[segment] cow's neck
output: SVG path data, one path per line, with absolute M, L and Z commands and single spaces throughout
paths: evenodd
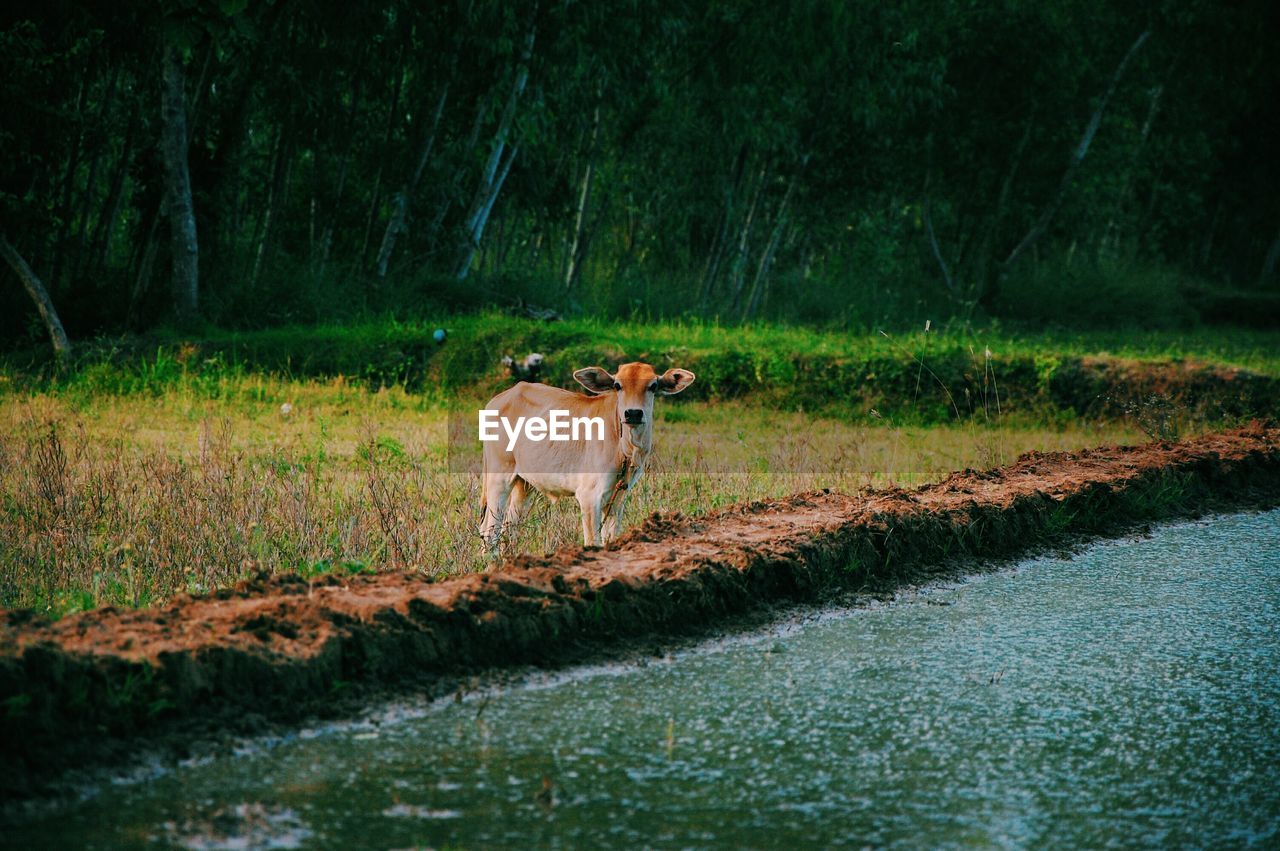
M 620 432 L 618 446 L 621 459 L 624 463 L 633 468 L 643 465 L 652 447 L 652 426 L 646 427 L 643 434 L 637 440 L 634 429 L 625 426 L 620 423 L 619 428 Z

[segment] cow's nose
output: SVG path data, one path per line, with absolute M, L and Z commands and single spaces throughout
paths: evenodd
M 624 411 L 624 419 L 627 424 L 632 425 L 642 424 L 644 415 L 643 409 L 628 409 Z

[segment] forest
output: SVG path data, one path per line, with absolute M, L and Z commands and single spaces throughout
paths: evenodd
M 1280 66 L 1270 55 L 1280 33 L 1280 11 L 1273 3 L 909 0 L 903 2 L 543 0 L 449 2 L 180 0 L 100 2 L 9 2 L 0 16 L 0 338 L 11 348 L 68 347 L 73 340 L 165 327 L 246 329 L 494 307 L 598 318 L 764 320 L 860 329 L 974 318 L 1074 326 L 1116 323 L 1156 328 L 1205 321 L 1271 323 L 1276 319 L 1280 224 Z

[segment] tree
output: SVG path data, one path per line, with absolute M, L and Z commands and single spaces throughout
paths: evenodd
M 21 280 L 47 329 L 56 356 L 60 358 L 68 356 L 71 352 L 71 344 L 63 327 L 56 310 L 43 284 L 26 262 L 4 235 L 0 235 L 0 254 Z
M 463 225 L 463 240 L 456 265 L 455 278 L 463 281 L 469 274 L 474 256 L 479 247 L 495 204 L 519 152 L 519 145 L 512 143 L 511 137 L 517 112 L 528 82 L 537 30 L 537 4 L 535 3 L 529 18 L 527 29 L 508 94 L 497 124 L 485 163 L 477 178 L 472 200 Z
M 240 326 L 347 317 L 353 309 L 526 298 L 557 310 L 718 316 L 733 322 L 763 317 L 864 322 L 968 311 L 980 297 L 990 314 L 1007 310 L 1028 280 L 1054 267 L 1157 264 L 1245 288 L 1269 285 L 1280 262 L 1273 150 L 1280 142 L 1280 66 L 1269 59 L 1280 21 L 1261 0 L 1224 6 L 1203 0 L 1133 7 L 1090 0 L 973 3 L 956 0 L 797 0 L 783 14 L 767 0 L 663 0 L 642 5 L 624 0 L 476 0 L 431 4 L 400 0 L 329 2 L 216 0 L 100 5 L 70 0 L 50 8 L 28 5 L 0 22 L 0 228 L 56 304 L 71 335 L 154 325 L 168 314 Z M 15 288 L 0 288 L 0 338 L 31 328 L 33 302 Z M 169 271 L 170 287 L 151 285 L 157 268 Z
M 1143 30 L 1124 55 L 1111 77 L 1069 161 L 1056 191 L 1026 234 L 1014 247 L 1000 265 L 1000 277 L 1005 276 L 1022 255 L 1042 238 L 1059 210 L 1076 174 L 1084 160 L 1096 135 L 1107 106 L 1133 58 L 1151 36 L 1150 30 Z M 990 306 L 998 292 L 998 282 L 990 283 L 983 295 L 984 303 Z
M 170 34 L 163 44 L 161 76 L 162 82 L 162 148 L 165 170 L 165 196 L 171 236 L 171 289 L 175 314 L 180 321 L 189 321 L 197 315 L 199 287 L 199 253 L 195 215 L 188 161 L 188 137 L 185 64 L 174 35 Z

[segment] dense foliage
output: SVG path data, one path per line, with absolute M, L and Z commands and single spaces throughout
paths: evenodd
M 74 337 L 197 317 L 239 327 L 524 300 L 561 311 L 607 315 L 757 317 L 859 324 L 981 312 L 1015 317 L 1178 320 L 1227 288 L 1242 297 L 1274 290 L 1279 241 L 1280 66 L 1267 57 L 1280 32 L 1280 13 L 1269 3 L 927 0 L 836 2 L 558 0 L 409 2 L 405 0 L 175 0 L 104 3 L 8 3 L 0 21 L 0 233 L 44 284 Z M 0 274 L 0 334 L 13 341 L 44 339 L 45 328 L 9 269 Z

